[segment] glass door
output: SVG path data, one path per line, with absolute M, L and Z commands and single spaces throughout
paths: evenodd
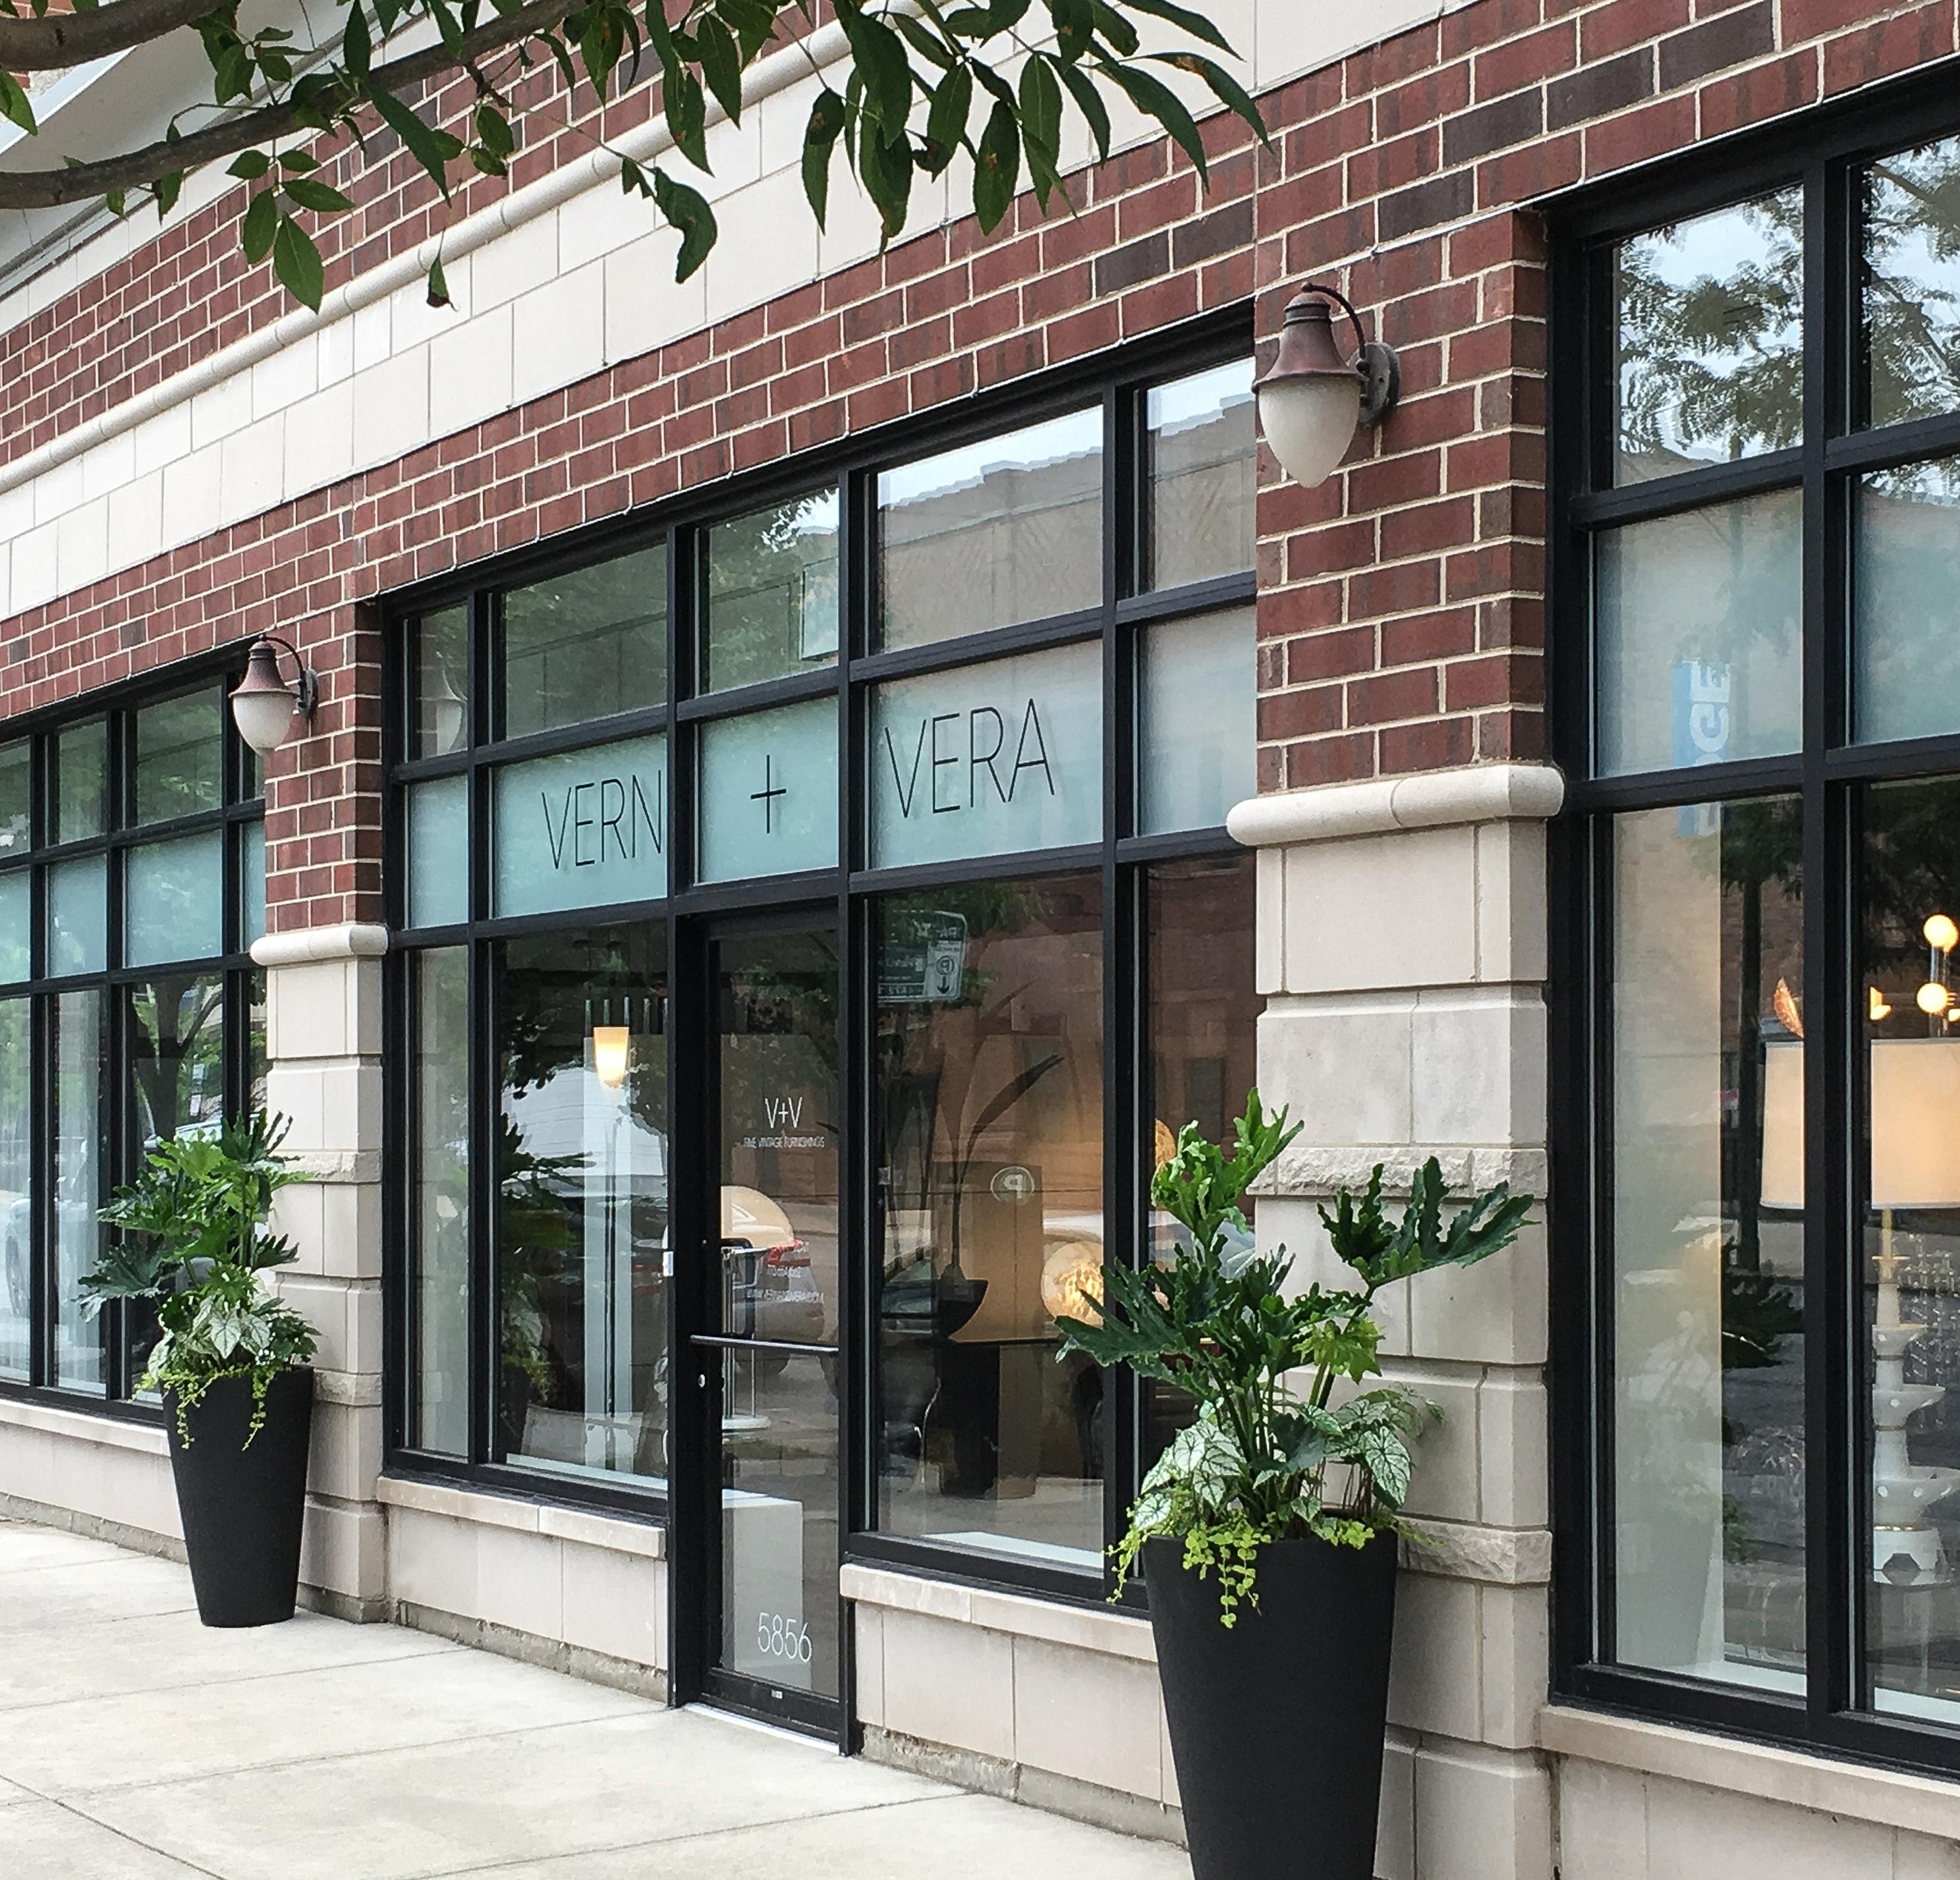
M 743 1710 L 827 1732 L 836 1729 L 839 1694 L 839 1196 L 838 963 L 834 927 L 828 924 L 724 933 L 710 940 L 708 962 L 715 1000 L 706 1068 L 713 1087 L 705 1109 L 713 1138 L 702 1160 L 718 1191 L 699 1201 L 713 1247 L 689 1341 L 711 1428 L 718 1411 L 719 1520 L 709 1515 L 700 1578 L 705 1692 Z

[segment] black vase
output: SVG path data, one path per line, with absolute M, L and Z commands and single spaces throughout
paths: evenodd
M 297 1597 L 313 1392 L 312 1370 L 296 1367 L 280 1373 L 266 1393 L 263 1426 L 247 1445 L 254 1407 L 251 1380 L 244 1376 L 216 1382 L 184 1418 L 192 1439 L 186 1444 L 180 1431 L 177 1395 L 166 1392 L 164 1407 L 177 1493 L 199 1618 L 208 1627 L 240 1628 L 280 1623 L 293 1617 Z
M 1195 1880 L 1372 1880 L 1377 1834 L 1397 1563 L 1395 1538 L 1380 1535 L 1359 1550 L 1307 1539 L 1270 1543 L 1258 1554 L 1255 1606 L 1242 1601 L 1232 1627 L 1222 1624 L 1217 1572 L 1204 1579 L 1185 1568 L 1182 1541 L 1159 1539 L 1145 1544 L 1144 1561 L 1163 1695 Z

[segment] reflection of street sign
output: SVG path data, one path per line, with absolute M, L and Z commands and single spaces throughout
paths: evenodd
M 1671 670 L 1672 752 L 1675 765 L 1685 768 L 1728 759 L 1732 723 L 1732 673 L 1729 664 L 1675 660 Z M 1718 832 L 1720 810 L 1715 803 L 1684 806 L 1678 813 L 1678 833 L 1688 837 L 1708 836 Z
M 947 1002 L 958 999 L 963 991 L 967 931 L 966 918 L 956 913 L 931 912 L 914 917 L 905 936 L 889 940 L 881 951 L 878 996 L 884 1004 Z
M 1000 1201 L 1023 1204 L 1036 1194 L 1036 1184 L 1030 1170 L 1022 1166 L 1008 1166 L 998 1169 L 993 1177 L 990 1185 L 994 1196 Z

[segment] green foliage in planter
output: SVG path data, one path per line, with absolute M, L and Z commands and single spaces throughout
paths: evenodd
M 110 1299 L 154 1301 L 161 1328 L 141 1385 L 176 1393 L 178 1430 L 185 1443 L 191 1440 L 187 1418 L 215 1384 L 228 1377 L 250 1378 L 254 1401 L 247 1444 L 263 1424 L 266 1394 L 278 1375 L 313 1356 L 317 1337 L 307 1320 L 265 1289 L 259 1276 L 298 1257 L 290 1242 L 266 1226 L 275 1192 L 307 1179 L 278 1152 L 288 1126 L 260 1114 L 224 1125 L 215 1135 L 178 1134 L 151 1150 L 135 1182 L 118 1189 L 98 1217 L 123 1231 L 81 1287 L 86 1309 L 92 1316 Z
M 1472 1197 L 1445 1228 L 1446 1185 L 1433 1157 L 1415 1175 L 1406 1210 L 1393 1222 L 1383 1207 L 1381 1166 L 1359 1196 L 1344 1185 L 1320 1214 L 1334 1252 L 1358 1277 L 1355 1288 L 1287 1290 L 1292 1260 L 1251 1252 L 1242 1198 L 1300 1132 L 1284 1111 L 1268 1117 L 1254 1090 L 1229 1147 L 1211 1144 L 1190 1124 L 1151 1183 L 1151 1201 L 1185 1229 L 1189 1241 L 1169 1263 L 1141 1269 L 1106 1264 L 1100 1321 L 1063 1320 L 1063 1346 L 1191 1394 L 1199 1404 L 1196 1420 L 1174 1439 L 1146 1478 L 1115 1557 L 1127 1578 L 1147 1540 L 1181 1539 L 1188 1568 L 1218 1576 L 1223 1623 L 1255 1594 L 1258 1550 L 1271 1541 L 1310 1536 L 1357 1548 L 1395 1528 L 1412 1472 L 1407 1439 L 1440 1411 L 1417 1393 L 1395 1385 L 1335 1394 L 1380 1373 L 1373 1300 L 1383 1288 L 1443 1267 L 1475 1264 L 1514 1241 L 1532 1204 L 1502 1185 Z

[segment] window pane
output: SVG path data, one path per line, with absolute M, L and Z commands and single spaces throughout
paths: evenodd
M 15 858 L 26 854 L 31 841 L 31 746 L 27 740 L 0 748 L 0 861 Z
M 700 733 L 699 873 L 704 881 L 737 880 L 832 867 L 836 863 L 838 826 L 837 707 L 829 697 L 788 707 L 706 724 Z
M 1803 192 L 1796 185 L 1756 200 L 1657 229 L 1621 245 L 1615 254 L 1618 434 L 1615 481 L 1637 482 L 1704 462 L 1729 460 L 1788 447 L 1801 441 L 1803 393 Z
M 1092 409 L 883 473 L 879 479 L 883 646 L 915 647 L 982 630 L 1097 606 L 1102 599 L 1102 416 Z
M 1055 1319 L 1102 1261 L 1102 898 L 1098 878 L 1087 874 L 889 897 L 879 903 L 875 1104 L 883 1231 L 880 1346 L 881 1524 L 888 1530 L 1036 1563 L 1096 1571 L 1101 1565 L 1105 1425 L 1101 1371 L 1077 1353 L 1058 1362 Z
M 217 686 L 144 708 L 135 714 L 136 821 L 144 824 L 218 807 L 222 801 L 222 739 L 224 708 L 221 690 Z
M 1862 1119 L 1853 1139 L 1869 1147 L 1858 1169 L 1863 1245 L 1856 1267 L 1863 1299 L 1858 1320 L 1861 1367 L 1872 1388 L 1860 1392 L 1860 1453 L 1868 1474 L 1871 1524 L 1860 1533 L 1869 1675 L 1877 1710 L 1960 1724 L 1960 1611 L 1952 1588 L 1960 1560 L 1960 1032 L 1949 1018 L 1955 974 L 1955 921 L 1960 908 L 1960 781 L 1949 779 L 1874 787 L 1865 798 L 1860 931 L 1864 977 L 1852 1026 L 1866 1036 Z
M 502 599 L 505 735 L 514 736 L 665 702 L 667 688 L 667 558 L 664 544 L 508 593 Z
M 100 1395 L 106 1393 L 105 1322 L 83 1313 L 79 1280 L 97 1264 L 102 1236 L 95 1212 L 105 1193 L 101 1156 L 108 1127 L 102 1067 L 107 1053 L 103 994 L 91 990 L 63 994 L 54 1001 L 55 1123 L 55 1382 L 62 1387 Z
M 1221 826 L 1233 806 L 1257 794 L 1255 615 L 1250 608 L 1192 619 L 1157 623 L 1143 630 L 1139 646 L 1137 829 L 1147 834 Z
M 877 867 L 1099 841 L 1102 834 L 1102 647 L 1093 641 L 889 682 L 873 691 L 870 744 L 872 860 Z
M 715 691 L 835 665 L 838 650 L 838 497 L 833 489 L 810 494 L 714 526 L 707 531 L 707 596 L 702 691 Z
M 464 748 L 469 742 L 469 611 L 460 605 L 422 618 L 414 629 L 409 756 L 422 757 L 441 755 Z
M 502 1130 L 498 1176 L 498 1448 L 507 1457 L 565 1473 L 661 1478 L 664 1474 L 667 1193 L 664 932 L 644 923 L 628 928 L 572 931 L 504 944 L 498 992 Z
M 56 865 L 46 871 L 48 972 L 55 976 L 103 971 L 107 966 L 107 856 L 95 854 Z
M 1257 1080 L 1257 1026 L 1264 1003 L 1255 988 L 1256 857 L 1243 854 L 1157 864 L 1145 872 L 1148 949 L 1146 1046 L 1149 1054 L 1151 1109 L 1147 1122 L 1151 1168 L 1168 1161 L 1182 1126 L 1193 1121 L 1211 1141 L 1226 1142 Z M 1195 1413 L 1195 1399 L 1172 1386 L 1147 1382 L 1141 1388 L 1141 1434 L 1146 1467 Z M 1153 1209 L 1149 1218 L 1147 1256 L 1168 1264 L 1190 1237 L 1169 1215 Z M 1243 1204 L 1249 1223 L 1256 1223 L 1255 1203 Z
M 505 915 L 657 899 L 667 892 L 666 826 L 667 739 L 662 733 L 512 765 L 496 772 L 494 781 L 494 904 L 496 914 Z
M 172 959 L 216 956 L 222 952 L 223 841 L 221 831 L 215 829 L 170 841 L 143 845 L 128 851 L 126 869 L 126 964 L 143 966 Z
M 1960 460 L 1946 459 L 1866 476 L 1860 482 L 1856 511 L 1853 703 L 1857 735 L 1865 740 L 1928 736 L 1960 729 L 1960 635 L 1955 632 L 1954 569 L 1960 565 Z
M 0 1277 L 0 1376 L 24 1381 L 30 1375 L 31 1199 L 33 1177 L 33 1147 L 30 1129 L 31 1068 L 30 1003 L 25 997 L 0 1001 L 0 1261 L 4 1261 L 4 1276 Z
M 1254 363 L 1248 358 L 1151 390 L 1147 395 L 1145 447 L 1149 498 L 1150 586 L 1160 590 L 1218 576 L 1251 572 L 1255 562 L 1257 439 L 1253 393 Z
M 266 860 L 263 822 L 255 820 L 246 824 L 240 835 L 240 944 L 248 950 L 266 932 Z
M 1612 824 L 1611 1198 L 1615 1416 L 1611 1551 L 1618 1626 L 1613 1654 L 1624 1664 L 1802 1694 L 1805 1648 L 1804 1236 L 1802 1172 L 1803 986 L 1800 819 L 1794 799 L 1774 798 L 1629 813 Z
M 0 874 L 0 983 L 27 979 L 30 975 L 32 899 L 30 872 L 24 868 Z
M 460 775 L 412 786 L 406 793 L 408 918 L 412 927 L 463 923 L 469 918 L 469 778 Z
M 215 1133 L 223 1121 L 224 1073 L 224 981 L 221 975 L 161 976 L 132 986 L 130 1070 L 138 1154 L 181 1134 L 205 1137 Z M 132 1381 L 145 1369 L 158 1329 L 154 1312 L 147 1305 L 125 1309 Z
M 414 1273 L 411 1321 L 414 1345 L 409 1441 L 412 1447 L 460 1456 L 469 1452 L 469 1119 L 467 953 L 457 947 L 413 954 L 414 1121 L 412 1207 Z
M 1960 139 L 1949 138 L 1881 159 L 1865 172 L 1863 322 L 1870 424 L 1883 425 L 1950 411 L 1960 403 Z
M 63 732 L 57 740 L 54 840 L 65 842 L 99 835 L 107 827 L 107 727 L 105 721 L 99 721 Z
M 1797 749 L 1801 734 L 1802 497 L 1790 489 L 1619 528 L 1599 538 L 1596 552 L 1599 768 L 1608 775 L 1783 754 Z
M 248 1022 L 247 1074 L 248 1108 L 254 1112 L 266 1108 L 269 1061 L 267 1039 L 267 975 L 262 969 L 254 969 L 245 975 Z

